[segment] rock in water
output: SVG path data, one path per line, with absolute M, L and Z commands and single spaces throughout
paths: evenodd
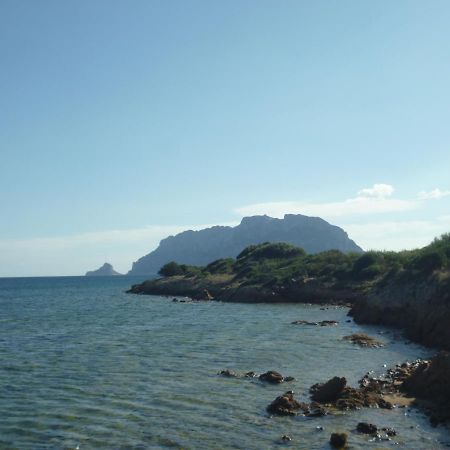
M 272 414 L 283 415 L 296 415 L 299 411 L 306 412 L 309 410 L 308 405 L 299 402 L 295 399 L 292 391 L 289 391 L 284 394 L 278 397 L 267 407 L 267 411 Z
M 347 444 L 348 436 L 346 433 L 332 433 L 330 439 L 330 445 L 333 447 L 338 449 L 345 448 Z
M 373 434 L 377 433 L 378 429 L 377 426 L 374 425 L 369 423 L 364 422 L 360 422 L 357 426 L 357 431 L 364 434 Z
M 384 344 L 376 339 L 371 337 L 366 334 L 360 333 L 356 334 L 353 334 L 348 336 L 344 336 L 343 340 L 347 340 L 350 341 L 354 344 L 358 345 L 361 347 L 373 347 L 375 348 L 384 346 Z
M 282 375 L 278 372 L 274 371 L 269 371 L 265 373 L 264 373 L 259 376 L 260 381 L 265 381 L 271 383 L 278 383 L 276 384 L 282 383 L 284 379 Z
M 122 275 L 114 270 L 112 265 L 108 263 L 104 263 L 99 269 L 92 271 L 90 271 L 86 272 L 85 276 L 117 276 Z
M 312 396 L 311 397 L 313 401 L 322 403 L 333 402 L 337 400 L 345 388 L 347 381 L 345 377 L 335 377 L 323 384 L 317 384 L 313 385 L 310 389 Z
M 429 361 L 423 361 L 403 383 L 402 389 L 418 398 L 432 402 L 433 405 L 430 411 L 432 422 L 436 424 L 440 422 L 450 422 L 450 410 L 449 406 L 450 402 L 450 352 L 442 351 Z

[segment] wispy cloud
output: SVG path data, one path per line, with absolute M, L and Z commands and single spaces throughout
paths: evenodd
M 392 185 L 384 184 L 375 184 L 370 188 L 365 188 L 359 191 L 358 194 L 359 197 L 383 198 L 390 197 L 394 192 L 394 188 Z
M 441 189 L 437 188 L 434 189 L 430 191 L 423 191 L 419 192 L 418 197 L 419 200 L 440 199 L 445 197 L 450 196 L 450 191 L 446 190 L 442 191 Z
M 281 217 L 287 213 L 302 214 L 327 218 L 349 216 L 367 214 L 373 214 L 408 211 L 417 208 L 419 204 L 417 200 L 407 200 L 392 198 L 394 191 L 394 186 L 386 184 L 374 184 L 372 187 L 361 189 L 356 196 L 342 201 L 323 203 L 318 203 L 299 201 L 285 201 L 253 204 L 240 207 L 236 209 L 237 213 L 243 216 L 250 215 L 267 214 L 274 217 Z
M 344 226 L 345 229 L 354 240 L 365 249 L 396 250 L 412 249 L 421 247 L 430 243 L 433 238 L 450 231 L 450 215 L 439 217 L 435 220 L 388 221 L 377 222 L 361 224 L 348 224 Z

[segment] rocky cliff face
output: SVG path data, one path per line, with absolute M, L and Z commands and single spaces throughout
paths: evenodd
M 321 218 L 298 215 L 285 215 L 283 219 L 278 219 L 265 216 L 244 217 L 237 227 L 218 226 L 198 231 L 185 231 L 175 236 L 171 236 L 161 241 L 157 249 L 135 262 L 129 274 L 134 275 L 155 275 L 161 267 L 168 262 L 175 261 L 180 264 L 205 265 L 220 258 L 235 257 L 245 248 L 250 245 L 266 242 L 286 242 L 303 248 L 309 253 L 316 253 L 327 250 L 334 249 L 346 252 L 362 252 L 361 248 L 350 239 L 345 231 L 338 227 L 330 224 Z
M 112 265 L 108 263 L 106 263 L 98 269 L 93 271 L 89 271 L 84 275 L 87 276 L 113 276 L 122 275 L 114 270 Z
M 450 273 L 436 273 L 428 278 L 418 277 L 411 277 L 407 279 L 399 277 L 385 283 L 375 289 L 364 299 L 356 304 L 351 312 L 357 322 L 389 325 L 403 328 L 410 339 L 423 344 L 443 349 L 450 350 Z

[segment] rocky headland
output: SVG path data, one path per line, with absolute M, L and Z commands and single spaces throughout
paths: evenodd
M 268 408 L 269 413 L 286 415 L 299 414 L 326 414 L 334 409 L 349 409 L 372 406 L 390 409 L 401 396 L 426 410 L 434 424 L 450 421 L 450 391 L 448 387 L 450 374 L 450 345 L 450 235 L 444 235 L 423 249 L 406 252 L 368 252 L 364 254 L 347 254 L 337 251 L 330 251 L 312 255 L 294 246 L 278 243 L 274 244 L 266 243 L 248 247 L 235 258 L 221 259 L 203 267 L 182 265 L 172 262 L 162 267 L 160 271 L 162 278 L 145 282 L 131 287 L 129 293 L 172 296 L 187 296 L 195 300 L 242 302 L 289 302 L 329 304 L 351 306 L 350 314 L 356 322 L 388 325 L 404 330 L 408 338 L 425 345 L 443 350 L 432 359 L 400 364 L 387 372 L 383 379 L 376 379 L 367 374 L 356 388 L 348 387 L 345 379 L 338 376 L 325 383 L 311 387 L 311 403 L 298 402 L 290 391 L 278 397 Z M 355 334 L 343 338 L 363 347 L 377 347 L 384 344 L 364 334 Z M 315 325 L 319 328 L 338 323 L 332 321 L 310 322 L 299 320 L 292 323 L 299 325 Z M 274 371 L 270 376 L 281 381 L 283 377 Z
M 248 246 L 268 242 L 282 242 L 301 247 L 309 253 L 317 253 L 331 249 L 336 249 L 345 253 L 353 252 L 362 253 L 362 249 L 352 240 L 348 236 L 344 230 L 317 217 L 311 217 L 302 215 L 286 214 L 283 219 L 273 218 L 265 215 L 261 216 L 244 217 L 239 225 L 234 227 L 226 226 L 216 226 L 196 231 L 188 230 L 162 240 L 156 249 L 134 263 L 128 275 L 155 275 L 163 265 L 171 261 L 175 261 L 180 264 L 203 265 L 222 258 L 234 258 Z

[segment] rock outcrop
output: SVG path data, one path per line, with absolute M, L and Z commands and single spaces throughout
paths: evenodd
M 427 277 L 398 276 L 377 286 L 366 297 L 355 303 L 350 313 L 354 318 L 356 322 L 363 323 L 388 325 L 402 328 L 408 338 L 422 344 L 450 351 L 450 273 L 436 273 Z
M 450 414 L 450 353 L 446 352 L 441 352 L 429 361 L 424 361 L 414 366 L 406 368 L 411 375 L 406 376 L 402 386 L 402 390 L 422 401 L 430 402 L 432 406 L 427 408 L 431 418 L 432 423 L 436 424 L 440 422 L 450 422 Z
M 345 253 L 356 252 L 361 253 L 362 249 L 350 239 L 345 231 L 338 227 L 330 224 L 321 218 L 288 214 L 282 219 L 273 218 L 266 216 L 244 217 L 237 227 L 217 226 L 197 231 L 189 230 L 162 240 L 158 248 L 135 262 L 129 274 L 134 275 L 155 275 L 163 265 L 171 261 L 181 264 L 198 265 L 205 265 L 220 258 L 235 257 L 245 248 L 250 245 L 266 242 L 285 242 L 301 247 L 308 253 L 316 253 L 327 250 L 336 249 Z

